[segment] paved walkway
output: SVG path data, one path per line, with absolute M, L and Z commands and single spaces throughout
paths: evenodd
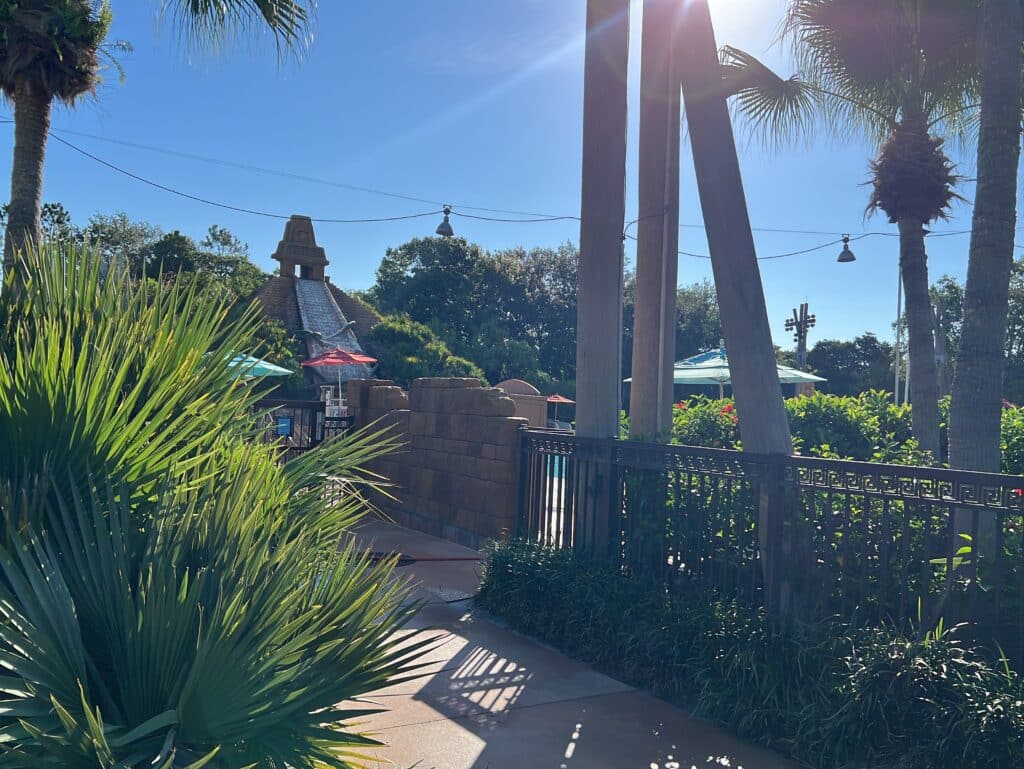
M 796 765 L 771 752 L 749 744 L 650 695 L 608 677 L 502 625 L 474 607 L 470 598 L 478 583 L 479 564 L 476 551 L 376 520 L 363 523 L 355 533 L 361 544 L 377 552 L 398 552 L 414 561 L 398 569 L 416 583 L 416 597 L 427 603 L 414 622 L 416 628 L 427 628 L 438 644 L 428 656 L 431 663 L 425 678 L 382 690 L 369 697 L 389 710 L 369 719 L 364 729 L 389 746 L 374 752 L 376 766 L 424 769 L 626 769 L 796 769 Z

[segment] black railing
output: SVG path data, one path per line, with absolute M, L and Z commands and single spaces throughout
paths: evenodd
M 325 440 L 340 434 L 349 428 L 352 421 L 348 418 L 325 417 L 325 402 L 317 400 L 300 400 L 265 398 L 255 404 L 255 409 L 263 427 L 261 437 L 264 442 L 278 446 L 283 462 L 291 459 L 319 445 Z
M 771 457 L 726 450 L 581 438 L 565 433 L 524 429 L 521 440 L 519 535 L 533 540 L 606 558 L 623 569 L 655 576 L 670 585 L 684 580 L 770 607 L 784 615 L 811 619 L 833 616 L 862 623 L 887 622 L 930 629 L 937 621 L 969 621 L 988 638 L 994 637 L 1012 660 L 1024 661 L 1024 477 L 802 457 Z

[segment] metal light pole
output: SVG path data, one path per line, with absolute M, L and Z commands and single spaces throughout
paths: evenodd
M 802 303 L 798 309 L 793 308 L 793 317 L 785 320 L 785 330 L 794 333 L 794 340 L 797 345 L 796 351 L 797 369 L 806 370 L 807 358 L 807 340 L 809 329 L 816 325 L 816 317 L 808 312 L 808 303 Z

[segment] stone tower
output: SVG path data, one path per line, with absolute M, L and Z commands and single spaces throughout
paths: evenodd
M 312 220 L 309 216 L 292 215 L 286 225 L 284 235 L 272 257 L 280 263 L 280 275 L 287 277 L 295 277 L 297 265 L 300 279 L 325 281 L 325 268 L 328 262 L 324 249 L 317 245 Z
M 280 274 L 269 278 L 257 294 L 265 316 L 280 321 L 289 333 L 303 340 L 306 353 L 304 357 L 313 357 L 336 348 L 354 352 L 366 352 L 367 333 L 382 319 L 370 306 L 356 300 L 331 283 L 324 273 L 329 262 L 324 249 L 317 245 L 312 219 L 308 216 L 292 215 L 286 224 L 283 236 L 272 256 L 280 265 Z M 372 368 L 360 364 L 335 367 L 319 367 L 306 370 L 308 380 L 336 384 L 341 380 L 372 377 Z

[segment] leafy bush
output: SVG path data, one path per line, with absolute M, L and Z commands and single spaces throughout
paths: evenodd
M 969 769 L 998 769 L 1015 765 L 1024 750 L 1024 686 L 1015 671 L 990 663 L 983 655 L 960 644 L 955 634 L 938 630 L 918 639 L 889 628 L 860 629 L 833 621 L 801 626 L 778 623 L 760 609 L 717 597 L 702 587 L 684 585 L 672 592 L 571 553 L 517 541 L 494 546 L 486 563 L 478 602 L 516 627 L 629 682 L 684 703 L 695 689 L 697 708 L 745 736 L 788 753 L 813 766 L 920 769 L 953 766 Z
M 680 402 L 675 404 L 673 412 L 673 441 L 685 445 L 704 446 L 718 448 L 738 448 L 740 442 L 738 425 L 739 419 L 732 401 L 720 400 L 695 399 L 689 402 Z
M 370 330 L 370 339 L 381 348 L 381 372 L 402 386 L 408 387 L 412 380 L 421 377 L 474 377 L 486 382 L 482 370 L 470 361 L 452 354 L 446 345 L 430 328 L 403 315 L 389 315 Z
M 418 641 L 396 649 L 393 634 L 411 614 L 388 564 L 375 565 L 351 548 L 338 549 L 339 538 L 364 511 L 361 465 L 390 447 L 380 435 L 359 434 L 332 442 L 282 467 L 272 448 L 252 440 L 251 391 L 232 377 L 231 356 L 249 350 L 255 321 L 251 315 L 225 326 L 226 306 L 205 301 L 193 284 L 180 279 L 153 289 L 116 274 L 103 276 L 93 252 L 50 248 L 27 257 L 31 279 L 19 290 L 0 294 L 0 458 L 0 511 L 6 523 L 0 549 L 0 650 L 6 672 L 0 683 L 1 766 L 199 769 L 346 767 L 370 741 L 345 726 L 366 711 L 338 707 L 400 676 L 418 652 Z M 344 480 L 326 495 L 325 467 Z
M 926 464 L 928 459 L 920 450 L 911 435 L 910 406 L 895 405 L 883 391 L 868 391 L 855 396 L 839 396 L 822 393 L 786 399 L 785 404 L 796 448 L 806 455 L 901 464 Z M 697 397 L 675 405 L 673 416 L 673 442 L 687 445 L 729 448 L 740 448 L 739 414 L 732 399 L 712 399 Z
M 1024 474 L 1024 408 L 1004 408 L 1002 414 L 1001 444 L 1003 472 L 1014 474 Z

